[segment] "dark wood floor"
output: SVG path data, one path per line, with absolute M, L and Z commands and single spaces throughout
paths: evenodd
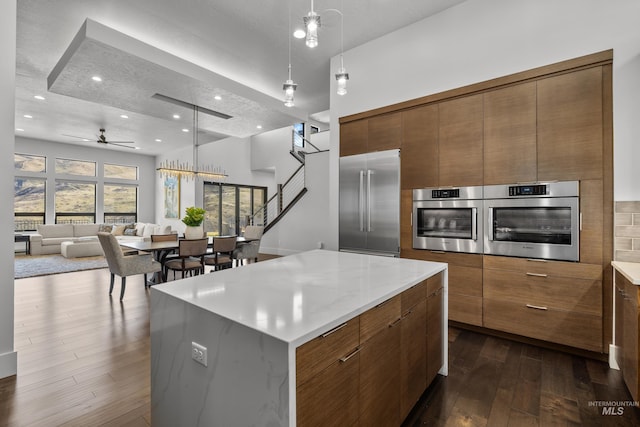
M 15 347 L 18 352 L 18 376 L 0 380 L 0 426 L 150 426 L 149 291 L 144 288 L 141 277 L 130 277 L 124 301 L 120 302 L 115 291 L 113 299 L 107 296 L 109 273 L 104 269 L 15 280 Z M 619 371 L 609 370 L 604 363 L 458 329 L 449 329 L 450 376 L 440 378 L 427 390 L 406 421 L 405 426 L 429 425 L 470 426 L 603 426 L 640 426 L 639 409 L 626 407 L 622 416 L 601 416 L 602 409 L 588 404 L 594 401 L 629 401 L 630 397 L 622 381 Z

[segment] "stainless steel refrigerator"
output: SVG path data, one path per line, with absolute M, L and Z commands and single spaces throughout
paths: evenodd
M 399 256 L 400 246 L 400 150 L 389 150 L 358 155 L 340 157 L 339 196 L 339 250 L 346 251 L 392 256 Z

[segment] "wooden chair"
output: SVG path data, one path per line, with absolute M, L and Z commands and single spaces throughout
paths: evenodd
M 124 296 L 126 285 L 126 277 L 131 275 L 144 274 L 144 279 L 145 287 L 148 286 L 147 274 L 161 271 L 161 264 L 153 259 L 152 254 L 148 253 L 143 254 L 125 255 L 116 238 L 111 233 L 99 232 L 98 237 L 106 258 L 111 277 L 110 283 L 109 296 L 113 291 L 115 275 L 121 276 L 121 288 L 120 301 Z
M 167 270 L 165 266 L 166 262 L 172 259 L 177 259 L 178 256 L 173 249 L 171 249 L 166 251 L 162 251 L 158 258 L 161 262 L 163 269 L 162 267 L 163 280 L 167 281 L 166 280 L 167 274 Z M 151 241 L 155 242 L 178 241 L 178 233 L 172 233 L 170 234 L 154 234 L 150 235 Z
M 231 256 L 236 246 L 237 236 L 230 236 L 228 237 L 213 237 L 212 255 L 205 256 L 205 264 L 214 266 L 214 271 L 224 268 L 232 267 L 232 260 Z
M 203 238 L 201 239 L 183 239 L 179 241 L 178 257 L 174 259 L 169 260 L 164 263 L 166 270 L 174 270 L 174 280 L 175 278 L 175 271 L 182 271 L 182 278 L 184 278 L 187 271 L 190 275 L 203 273 L 205 263 L 204 258 L 207 252 L 208 242 L 208 238 Z

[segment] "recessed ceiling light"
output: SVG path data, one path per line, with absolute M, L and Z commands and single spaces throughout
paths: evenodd
M 293 34 L 294 37 L 298 39 L 300 39 L 305 38 L 306 34 L 304 30 L 300 29 L 296 29 Z
M 257 125 L 256 128 L 258 129 L 262 129 L 262 125 Z
M 39 95 L 35 95 L 34 98 L 38 100 L 45 100 L 45 98 L 43 96 Z
M 87 142 L 89 142 L 91 140 L 84 138 L 83 137 L 82 141 Z
M 189 131 L 189 129 L 185 128 L 183 128 L 182 131 L 186 133 L 190 132 Z
M 155 142 L 162 142 L 162 140 L 160 139 L 155 139 Z
M 124 119 L 128 119 L 129 117 L 127 115 L 123 114 L 119 116 Z
M 180 119 L 180 115 L 178 114 L 173 114 L 172 118 L 173 117 L 175 119 Z
M 29 119 L 32 119 L 33 117 L 33 116 L 26 114 L 22 117 Z
M 223 98 L 219 95 L 217 95 L 213 97 L 215 98 L 213 99 L 217 100 L 221 100 Z
M 16 131 L 20 132 L 24 132 L 24 129 L 20 128 L 16 128 Z
M 102 82 L 102 78 L 99 76 L 93 76 L 92 79 L 93 81 L 98 82 Z
M 135 150 L 139 150 L 142 148 L 138 147 L 134 147 Z

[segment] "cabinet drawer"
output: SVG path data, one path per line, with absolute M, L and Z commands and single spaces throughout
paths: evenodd
M 484 327 L 569 346 L 598 352 L 602 352 L 602 317 L 578 312 L 571 312 L 553 309 L 542 310 L 528 307 L 524 304 L 484 298 Z
M 305 383 L 308 379 L 326 368 L 343 357 L 347 355 L 359 345 L 359 337 L 360 325 L 359 318 L 357 317 L 342 324 L 320 336 L 302 345 L 296 349 L 296 382 L 298 386 Z
M 562 277 L 572 277 L 585 279 L 598 280 L 602 280 L 602 266 L 597 264 L 589 264 L 572 262 L 554 261 L 508 257 L 484 255 L 484 269 L 492 269 L 507 270 L 540 274 L 547 274 L 551 276 Z
M 387 328 L 392 324 L 400 319 L 401 311 L 401 295 L 398 295 L 372 308 L 360 315 L 360 342 L 363 343 L 365 342 L 378 332 Z
M 449 266 L 449 293 L 470 296 L 482 297 L 483 293 L 483 270 L 479 268 L 461 266 L 457 266 Z
M 443 287 L 443 277 L 444 273 L 441 272 L 427 279 L 427 283 L 426 296 L 429 297 L 431 296 Z
M 406 290 L 400 294 L 401 298 L 401 313 L 403 314 L 407 312 L 410 308 L 418 304 L 426 299 L 427 295 L 428 279 L 421 282 Z
M 598 316 L 602 316 L 602 285 L 600 280 L 594 279 L 583 279 L 567 277 L 555 277 L 541 273 L 526 273 L 503 270 L 484 270 L 484 297 L 496 300 L 515 303 L 522 305 L 527 304 L 561 310 L 579 312 Z
M 477 297 L 453 294 L 449 293 L 448 296 L 449 301 L 448 308 L 448 319 L 459 322 L 478 326 L 482 326 L 483 314 L 482 297 Z

